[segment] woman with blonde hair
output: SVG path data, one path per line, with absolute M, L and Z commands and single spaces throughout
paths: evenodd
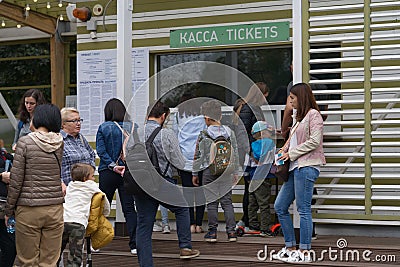
M 72 180 L 71 175 L 71 166 L 76 163 L 84 163 L 89 164 L 95 167 L 95 152 L 89 144 L 85 137 L 80 133 L 81 129 L 81 125 L 83 121 L 81 118 L 78 110 L 74 108 L 70 107 L 65 108 L 61 109 L 62 126 L 62 130 L 60 132 L 63 138 L 64 142 L 64 151 L 62 161 L 62 165 L 61 174 L 63 190 L 65 195 L 67 184 Z

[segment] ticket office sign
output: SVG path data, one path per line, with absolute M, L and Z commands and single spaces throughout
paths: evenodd
M 242 44 L 276 42 L 289 40 L 290 29 L 289 22 L 283 22 L 263 23 L 255 24 L 209 27 L 172 30 L 170 32 L 170 48 L 196 47 Z

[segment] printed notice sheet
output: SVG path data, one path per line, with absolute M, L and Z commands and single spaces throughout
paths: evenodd
M 81 117 L 84 120 L 82 124 L 81 133 L 86 136 L 95 136 L 99 125 L 104 121 L 104 106 L 109 99 L 117 96 L 117 49 L 108 49 L 106 50 L 101 50 L 81 51 L 77 53 L 77 107 Z M 134 98 L 134 108 L 143 111 L 148 104 L 148 90 L 140 90 L 139 94 L 135 95 L 135 91 L 149 78 L 148 49 L 132 49 L 132 87 Z M 144 120 L 144 114 L 142 118 L 135 118 L 135 109 L 133 113 L 135 121 L 139 121 Z M 124 104 L 128 106 L 129 102 Z

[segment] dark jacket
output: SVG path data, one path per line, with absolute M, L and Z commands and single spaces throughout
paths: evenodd
M 5 170 L 5 166 L 6 160 L 13 160 L 13 156 L 5 151 L 1 149 L 0 154 L 0 173 L 4 172 Z M 7 184 L 2 181 L 0 176 L 0 197 L 6 197 L 7 195 Z
M 7 216 L 13 215 L 16 206 L 42 206 L 62 204 L 64 200 L 61 184 L 60 166 L 63 152 L 63 137 L 59 134 L 51 133 L 34 132 L 20 138 L 18 142 L 14 158 L 13 167 L 11 170 L 10 182 L 8 192 L 6 211 Z
M 248 147 L 242 151 L 242 147 L 239 147 L 239 151 L 246 152 L 244 153 L 249 153 L 251 149 L 250 144 L 255 141 L 254 137 L 251 133 L 251 129 L 256 122 L 260 120 L 263 121 L 265 120 L 264 115 L 260 107 L 245 103 L 242 107 L 239 114 L 239 118 L 240 118 L 246 130 L 247 134 L 248 142 Z M 237 138 L 239 143 L 244 143 Z

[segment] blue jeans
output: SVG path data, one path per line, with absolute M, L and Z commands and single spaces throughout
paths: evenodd
M 161 218 L 162 222 L 162 226 L 167 225 L 169 224 L 168 213 L 168 209 L 162 205 L 160 205 Z M 177 185 L 177 180 L 172 178 L 166 177 L 165 178 L 165 179 L 173 184 Z
M 185 171 L 179 171 L 179 174 L 182 180 L 183 192 L 186 200 L 190 206 L 189 208 L 190 222 L 191 225 L 202 226 L 205 208 L 205 205 L 197 205 L 193 207 L 195 203 L 205 203 L 205 197 L 203 191 L 197 191 L 196 194 L 192 194 L 191 191 L 185 190 L 185 187 L 195 187 L 192 182 L 192 173 Z M 202 179 L 203 173 L 201 170 L 198 174 L 199 180 L 199 185 L 203 185 Z
M 136 236 L 137 218 L 137 214 L 135 208 L 135 200 L 133 196 L 129 194 L 125 193 L 122 177 L 118 174 L 110 170 L 103 170 L 99 172 L 99 187 L 101 191 L 105 193 L 108 200 L 111 206 L 111 204 L 116 190 L 118 190 L 119 195 L 122 209 L 127 225 L 127 229 L 130 237 L 129 244 L 130 249 L 136 249 Z
M 138 259 L 140 267 L 153 267 L 152 250 L 152 235 L 153 225 L 158 207 L 160 202 L 146 195 L 135 195 L 136 206 L 137 210 L 137 226 L 136 239 Z M 189 211 L 187 207 L 178 207 L 163 203 L 165 207 L 175 214 L 179 244 L 179 248 L 192 248 L 189 215 Z
M 292 220 L 288 210 L 292 202 L 296 199 L 297 210 L 300 216 L 300 239 L 299 248 L 302 249 L 307 250 L 311 249 L 311 241 L 313 226 L 312 222 L 311 205 L 314 184 L 320 172 L 315 168 L 311 167 L 303 167 L 301 168 L 297 168 L 289 173 L 289 180 L 283 184 L 275 201 L 275 210 L 278 216 L 284 236 L 285 244 L 286 247 L 295 247 L 296 243 L 295 234 Z

